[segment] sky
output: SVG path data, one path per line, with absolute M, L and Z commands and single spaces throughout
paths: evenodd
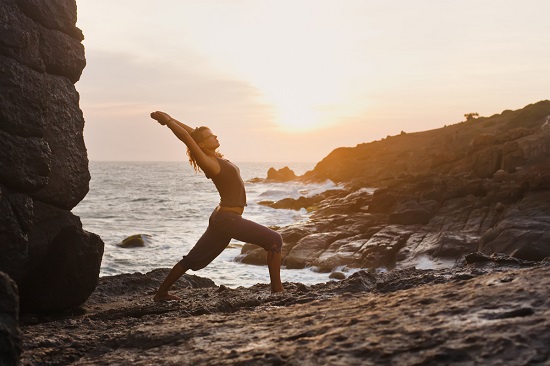
M 185 146 L 167 129 L 148 117 L 151 111 L 160 110 L 193 127 L 205 125 L 211 128 L 221 142 L 220 151 L 231 161 L 242 162 L 318 162 L 336 148 L 374 141 L 392 135 L 428 130 L 463 121 L 465 112 L 488 116 L 550 98 L 550 0 L 414 0 L 289 0 L 78 0 L 78 26 L 84 33 L 87 65 L 77 86 L 86 123 L 84 134 L 90 160 L 143 161 L 165 161 L 186 160 Z

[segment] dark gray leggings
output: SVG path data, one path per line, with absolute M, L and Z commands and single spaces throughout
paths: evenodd
M 242 218 L 242 216 L 234 212 L 220 211 L 215 210 L 210 217 L 208 228 L 190 251 L 179 263 L 182 266 L 187 269 L 198 270 L 205 267 L 215 259 L 227 246 L 232 238 L 243 242 L 255 244 L 262 247 L 267 251 L 281 252 L 282 244 L 282 238 L 280 234 L 266 227 L 249 220 Z

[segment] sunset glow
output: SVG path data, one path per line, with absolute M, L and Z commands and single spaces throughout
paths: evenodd
M 223 150 L 235 160 L 248 160 L 252 149 L 254 159 L 266 161 L 318 161 L 335 148 L 371 141 L 405 131 L 419 131 L 459 122 L 468 111 L 490 116 L 505 109 L 517 109 L 550 96 L 549 48 L 545 46 L 550 24 L 544 17 L 550 9 L 550 3 L 543 0 L 512 2 L 498 0 L 457 2 L 429 0 L 383 3 L 369 0 L 331 1 L 255 1 L 251 0 L 183 2 L 176 0 L 165 0 L 155 3 L 143 0 L 77 0 L 79 24 L 85 35 L 87 66 L 77 88 L 81 94 L 81 105 L 87 121 L 87 141 L 91 160 L 177 160 L 179 155 L 178 145 L 169 141 L 147 118 L 147 110 L 163 109 L 186 122 L 211 126 L 221 138 Z M 126 146 L 122 137 L 114 148 L 105 142 L 119 131 L 130 131 L 134 136 L 133 146 Z M 248 149 L 243 151 L 243 138 Z

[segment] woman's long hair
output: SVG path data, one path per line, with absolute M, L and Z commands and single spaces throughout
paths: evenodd
M 197 144 L 203 141 L 203 131 L 204 131 L 210 128 L 205 126 L 201 126 L 194 129 L 190 134 L 190 135 Z M 189 148 L 187 148 L 187 154 L 189 158 L 189 162 L 190 164 L 197 173 L 201 171 L 200 167 L 197 162 L 195 156 L 194 156 Z M 217 152 L 216 151 L 216 156 L 220 158 L 224 157 L 221 153 Z

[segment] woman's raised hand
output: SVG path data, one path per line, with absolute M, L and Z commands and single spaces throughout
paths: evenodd
M 162 125 L 166 125 L 172 118 L 167 113 L 159 111 L 155 111 L 150 114 L 151 118 L 156 120 Z

